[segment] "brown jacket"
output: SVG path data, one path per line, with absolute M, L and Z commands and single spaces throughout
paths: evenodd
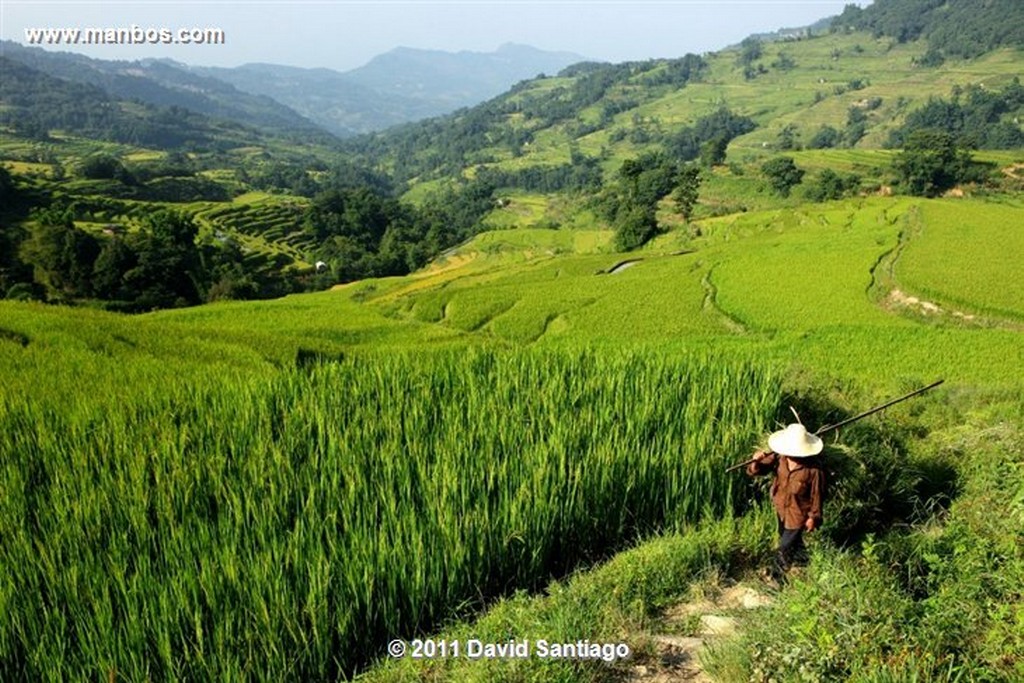
M 807 518 L 813 519 L 815 528 L 820 527 L 822 520 L 822 500 L 824 492 L 825 478 L 816 458 L 791 458 L 771 452 L 758 451 L 755 456 L 764 455 L 765 457 L 747 466 L 747 475 L 756 476 L 775 471 L 775 478 L 771 487 L 771 495 L 776 510 L 786 529 L 797 529 L 804 528 Z M 794 463 L 794 469 L 790 470 L 789 462 Z

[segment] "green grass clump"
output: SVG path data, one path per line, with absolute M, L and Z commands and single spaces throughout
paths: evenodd
M 712 673 L 721 675 L 741 661 L 749 679 L 767 679 L 790 682 L 814 680 L 863 680 L 862 660 L 892 659 L 922 663 L 917 645 L 905 638 L 905 624 L 913 615 L 912 601 L 901 593 L 894 578 L 880 567 L 833 550 L 813 552 L 809 576 L 804 580 L 791 582 L 783 599 L 745 623 L 741 643 L 733 643 L 728 654 L 719 652 L 709 667 Z M 730 679 L 739 680 L 732 670 Z
M 0 450 L 8 455 L 0 472 L 0 601 L 8 618 L 0 626 L 0 676 L 6 680 L 45 677 L 200 679 L 271 678 L 330 679 L 359 668 L 391 637 L 409 637 L 481 598 L 540 584 L 584 560 L 598 558 L 642 534 L 725 513 L 742 501 L 744 483 L 722 470 L 774 414 L 779 389 L 773 378 L 753 365 L 697 356 L 684 361 L 632 354 L 475 352 L 369 356 L 287 370 L 146 382 L 100 400 L 78 392 L 68 405 L 27 392 L 0 394 Z

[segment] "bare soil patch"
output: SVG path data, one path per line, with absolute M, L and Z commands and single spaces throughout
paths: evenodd
M 737 614 L 747 610 L 763 608 L 773 602 L 771 595 L 746 585 L 736 584 L 713 591 L 704 597 L 675 605 L 665 611 L 655 632 L 641 634 L 638 639 L 652 645 L 644 651 L 653 651 L 653 655 L 639 657 L 623 679 L 629 683 L 667 683 L 684 682 L 708 683 L 712 680 L 703 669 L 700 660 L 700 653 L 709 642 L 735 635 L 737 628 Z

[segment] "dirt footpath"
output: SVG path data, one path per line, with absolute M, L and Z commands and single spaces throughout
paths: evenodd
M 630 683 L 672 683 L 681 681 L 703 683 L 713 681 L 702 669 L 699 656 L 706 643 L 735 634 L 737 625 L 736 615 L 746 610 L 762 608 L 772 603 L 773 599 L 768 592 L 741 583 L 711 590 L 704 598 L 678 604 L 666 610 L 655 632 L 640 634 L 637 645 L 653 644 L 654 656 L 640 655 L 624 680 Z

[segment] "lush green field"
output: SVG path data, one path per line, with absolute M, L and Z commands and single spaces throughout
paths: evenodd
M 484 234 L 450 254 L 451 266 L 419 274 L 412 285 L 392 282 L 362 285 L 360 298 L 390 315 L 488 339 L 559 347 L 566 344 L 639 344 L 672 352 L 704 347 L 722 355 L 748 350 L 789 368 L 814 368 L 819 372 L 886 383 L 895 388 L 940 374 L 955 382 L 1012 385 L 1023 372 L 1019 335 L 1011 329 L 981 329 L 982 323 L 948 316 L 944 323 L 890 303 L 892 290 L 928 297 L 932 292 L 907 266 L 916 261 L 925 264 L 947 291 L 939 301 L 960 302 L 965 314 L 992 312 L 976 302 L 988 300 L 991 273 L 1014 283 L 1012 248 L 974 267 L 974 277 L 958 277 L 948 255 L 960 250 L 960 225 L 982 226 L 966 253 L 978 253 L 972 264 L 998 248 L 997 233 L 1013 244 L 1013 226 L 1000 224 L 995 217 L 1014 216 L 1020 209 L 1000 201 L 952 199 L 863 198 L 780 210 L 753 212 L 705 220 L 679 230 L 660 237 L 631 257 L 640 260 L 618 274 L 604 274 L 624 256 L 591 253 L 590 232 L 514 230 Z M 1008 302 L 1016 285 L 1005 287 Z
M 535 78 L 476 108 L 342 145 L 220 126 L 210 140 L 165 150 L 87 139 L 70 131 L 0 132 L 3 191 L 0 274 L 11 296 L 37 297 L 27 278 L 45 286 L 49 300 L 88 302 L 74 308 L 0 300 L 0 680 L 341 680 L 358 673 L 373 681 L 577 681 L 621 683 L 660 661 L 651 637 L 665 607 L 685 599 L 692 585 L 737 579 L 769 558 L 776 522 L 762 490 L 724 467 L 744 457 L 797 408 L 810 425 L 831 422 L 943 377 L 944 387 L 829 437 L 826 526 L 812 536 L 813 566 L 707 658 L 707 670 L 723 681 L 1024 681 L 1024 268 L 1024 153 L 1019 149 L 974 151 L 978 179 L 930 200 L 904 197 L 889 136 L 932 97 L 968 100 L 1011 90 L 1023 53 L 1007 48 L 924 67 L 925 42 L 841 31 L 768 43 L 746 64 L 736 48 L 688 60 L 582 67 L 575 76 Z M 180 251 L 213 264 L 202 300 L 277 294 L 368 274 L 402 272 L 435 253 L 432 263 L 408 276 L 364 279 L 314 294 L 121 315 L 88 307 L 159 249 L 111 259 L 125 267 L 101 268 L 96 254 L 117 229 L 137 238 L 152 214 L 168 207 L 194 218 L 198 232 Z M 722 109 L 736 114 L 725 160 L 701 161 L 699 201 L 684 220 L 673 195 L 652 203 L 661 233 L 631 254 L 616 253 L 611 224 L 644 153 L 663 152 L 686 163 L 714 137 L 683 134 Z M 382 661 L 390 638 L 450 637 L 628 641 L 637 657 L 627 662 Z M 418 212 L 341 200 L 318 226 L 316 194 L 356 183 L 401 195 Z M 787 155 L 806 174 L 786 197 L 770 191 L 763 162 Z M 825 170 L 857 176 L 840 201 L 808 202 Z M 969 112 L 1019 126 L 1020 93 Z M 45 206 L 100 240 L 47 237 Z M 823 125 L 835 128 L 834 149 L 807 148 Z M 122 167 L 87 168 L 96 155 L 114 156 Z M 82 263 L 78 288 L 54 279 Z M 185 261 L 167 260 L 155 279 L 172 278 Z M 669 635 L 697 636 L 692 617 Z M 388 259 L 356 269 L 363 255 Z
M 705 219 L 651 242 L 628 269 L 608 273 L 624 256 L 608 252 L 609 231 L 501 230 L 479 236 L 418 273 L 266 302 L 228 303 L 128 317 L 94 311 L 0 301 L 0 449 L 5 453 L 0 514 L 0 603 L 10 616 L 0 631 L 0 663 L 4 679 L 120 676 L 127 679 L 330 678 L 365 665 L 391 636 L 410 637 L 494 594 L 538 586 L 582 561 L 593 560 L 651 531 L 725 513 L 747 503 L 746 485 L 720 472 L 779 419 L 780 387 L 830 386 L 828 401 L 850 410 L 943 376 L 963 406 L 978 392 L 1020 392 L 1024 366 L 1020 331 L 957 318 L 931 318 L 887 303 L 892 288 L 1007 321 L 1019 321 L 1013 248 L 1017 200 L 865 198 Z M 584 622 L 557 632 L 589 636 Z M 688 559 L 682 581 L 697 572 Z
M 3 481 L 0 603 L 10 615 L 0 634 L 0 657 L 5 679 L 72 676 L 180 679 L 266 677 L 333 678 L 364 663 L 390 636 L 430 626 L 464 604 L 518 586 L 530 586 L 651 530 L 733 510 L 739 481 L 721 474 L 732 455 L 765 427 L 778 399 L 778 384 L 761 370 L 706 358 L 680 362 L 629 354 L 546 354 L 474 352 L 467 354 L 372 356 L 292 370 L 235 371 L 214 377 L 176 379 L 172 371 L 151 365 L 140 375 L 99 377 L 70 401 L 39 386 L 30 392 L 4 392 L 1 405 Z M 62 375 L 53 392 L 90 376 L 89 367 L 65 368 L 52 357 L 46 369 Z M 19 357 L 38 341 L 4 353 L 17 369 L 39 375 L 44 368 L 19 368 Z
M 1024 252 L 1024 229 L 1021 222 L 1024 204 L 1018 200 L 1002 203 L 981 205 L 928 203 L 921 209 L 920 221 L 910 229 L 916 228 L 894 267 L 898 279 L 910 289 L 939 302 L 1016 321 L 1024 321 L 1024 281 L 1021 277 L 1021 256 Z
M 813 680 L 886 681 L 1019 681 L 1024 673 L 1019 587 L 1024 577 L 1024 471 L 1008 454 L 1020 452 L 1021 442 L 1021 397 L 939 392 L 897 412 L 914 416 L 905 422 L 920 436 L 905 442 L 898 429 L 866 428 L 870 437 L 845 439 L 841 449 L 828 449 L 831 461 L 851 454 L 884 474 L 862 472 L 870 482 L 864 490 L 829 495 L 823 534 L 811 536 L 811 564 L 776 592 L 752 577 L 750 568 L 768 564 L 774 540 L 775 513 L 767 504 L 735 519 L 722 519 L 651 539 L 595 568 L 551 584 L 543 594 L 520 593 L 497 604 L 475 620 L 457 623 L 431 636 L 436 640 L 503 642 L 509 638 L 571 642 L 627 643 L 633 652 L 628 659 L 608 662 L 532 658 L 509 660 L 451 658 L 383 660 L 359 680 L 369 683 L 411 683 L 415 681 L 582 681 L 600 683 L 676 674 L 681 666 L 692 676 L 695 664 L 714 681 L 776 680 L 791 683 Z M 727 638 L 712 638 L 700 657 L 664 643 L 700 639 L 703 624 L 696 618 L 726 588 L 758 593 L 768 604 L 754 609 L 712 609 L 715 617 L 737 620 L 738 634 Z M 837 507 L 859 504 L 861 513 L 874 518 L 879 531 L 856 539 L 842 538 L 844 525 Z M 932 498 L 919 477 L 940 472 L 955 476 L 960 491 L 953 501 Z M 908 503 L 935 505 L 912 525 L 897 517 L 895 498 L 909 494 Z M 835 482 L 845 487 L 858 477 L 855 470 Z M 878 496 L 892 497 L 881 505 Z

